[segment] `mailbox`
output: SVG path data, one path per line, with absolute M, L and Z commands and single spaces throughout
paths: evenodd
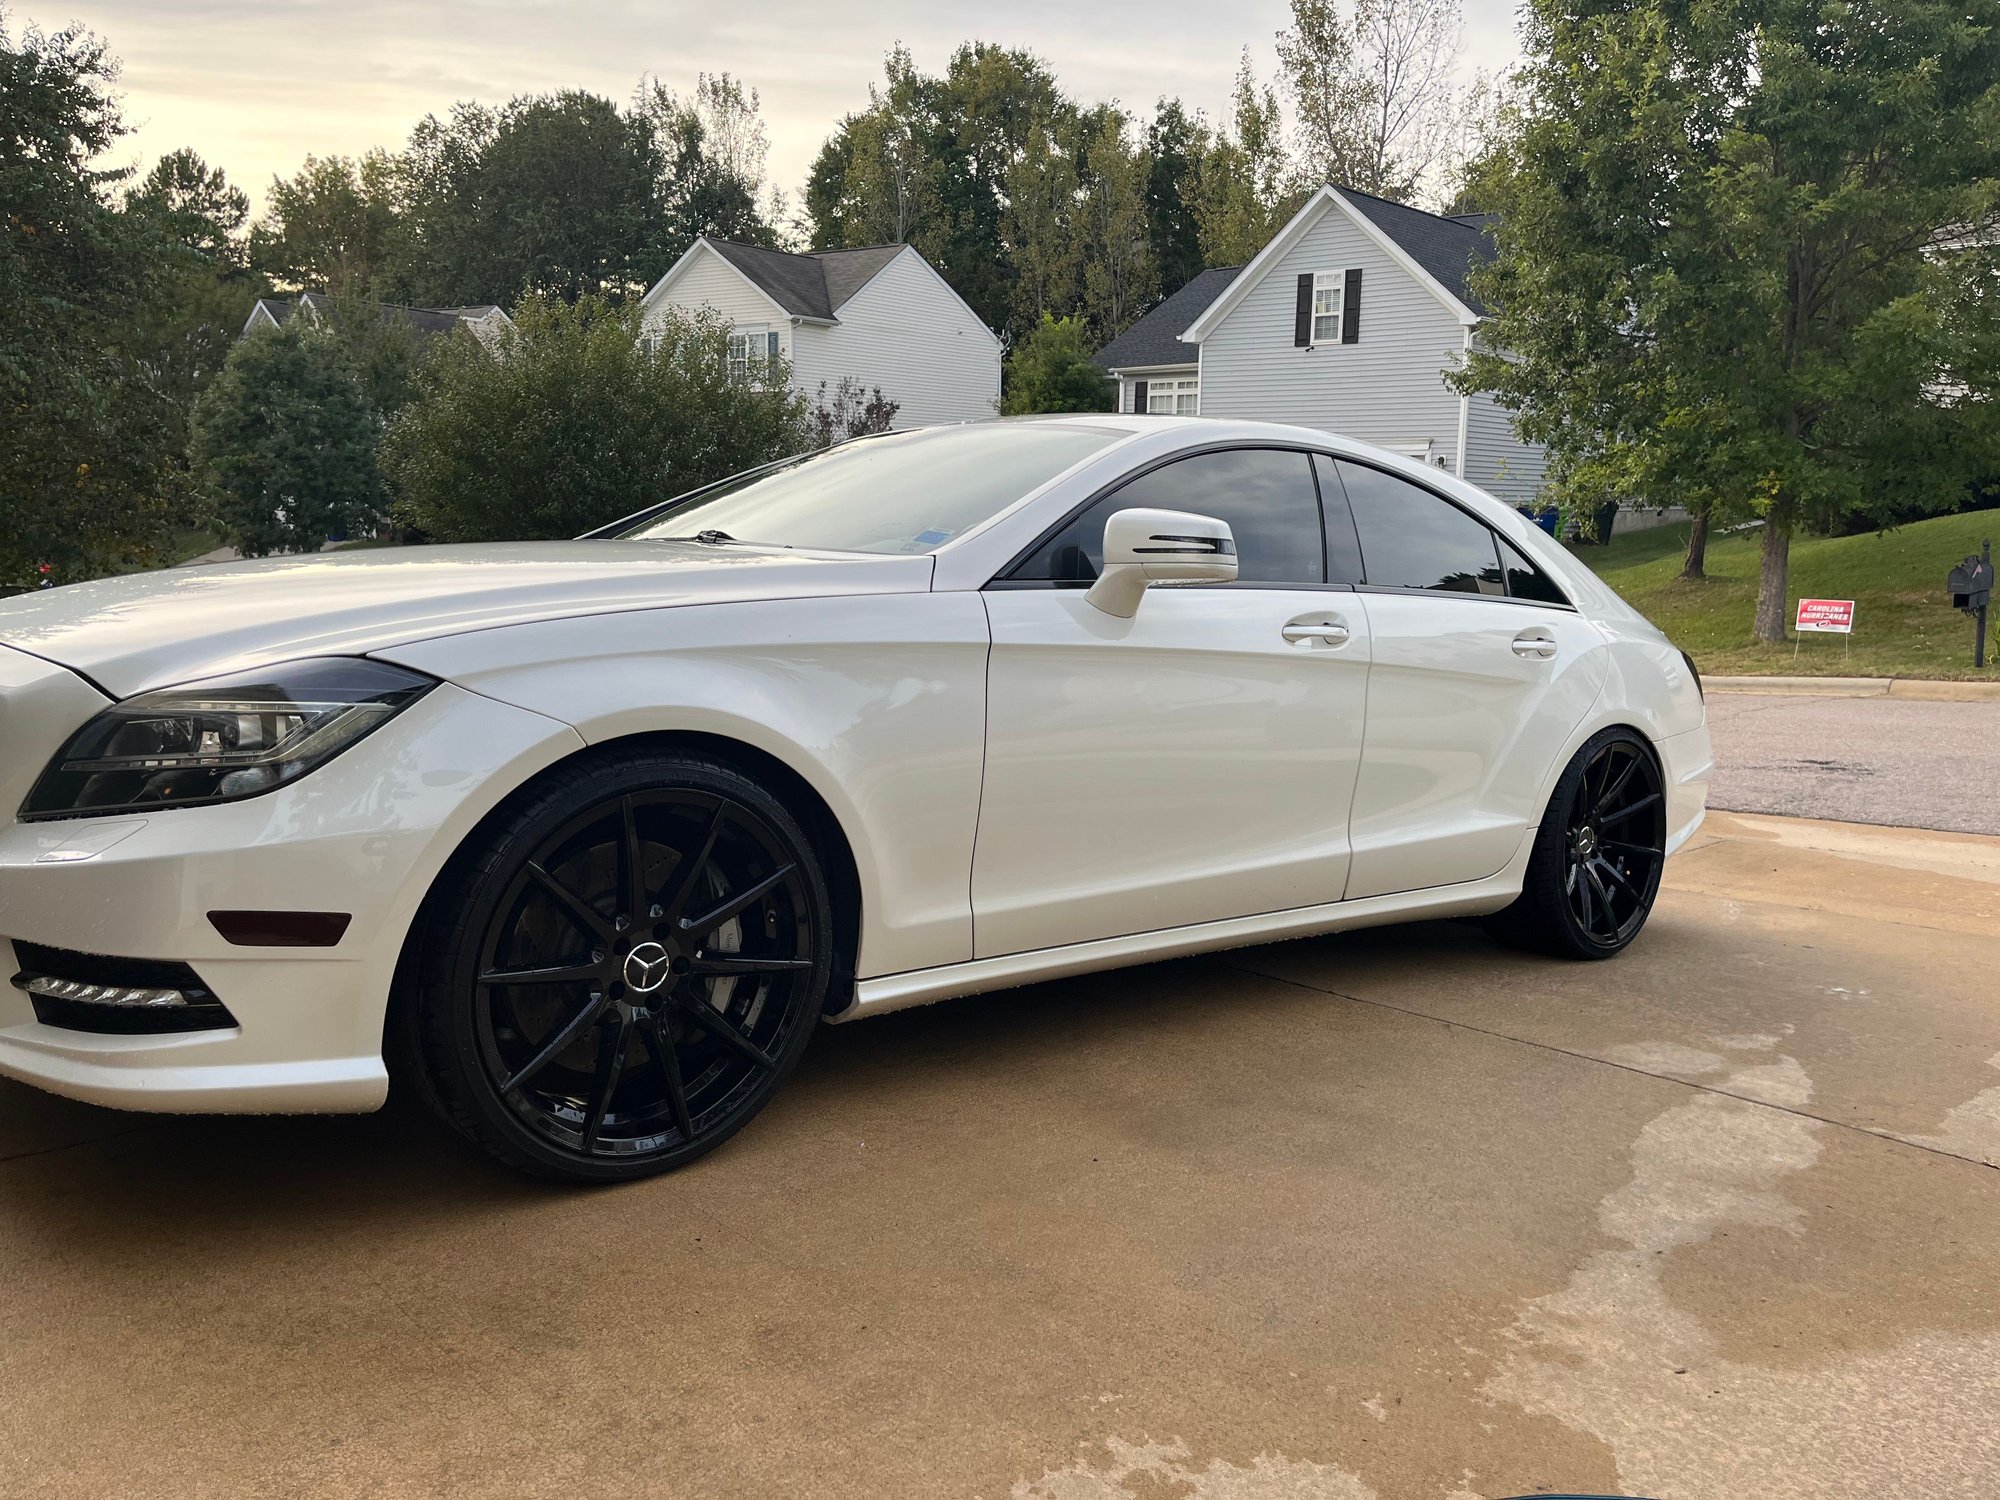
M 1988 607 L 1993 584 L 1994 572 L 1991 560 L 1976 554 L 1967 556 L 1961 564 L 1951 570 L 1948 576 L 1947 587 L 1951 594 L 1953 607 L 1971 613 L 1976 613 Z

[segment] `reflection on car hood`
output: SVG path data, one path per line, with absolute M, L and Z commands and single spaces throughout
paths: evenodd
M 539 619 L 713 602 L 929 590 L 933 564 L 930 556 L 878 556 L 685 543 L 602 540 L 371 549 L 166 570 L 62 587 L 0 601 L 0 641 L 82 672 L 119 697 L 175 682 L 311 655 L 356 654 L 411 641 Z

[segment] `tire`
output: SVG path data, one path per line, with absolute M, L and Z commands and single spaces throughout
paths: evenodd
M 1618 728 L 1601 731 L 1580 748 L 1559 778 L 1536 834 L 1519 899 L 1484 922 L 1491 935 L 1512 946 L 1577 960 L 1606 959 L 1624 950 L 1641 932 L 1654 904 L 1665 857 L 1666 815 L 1664 785 L 1659 763 L 1649 743 L 1634 731 Z
M 797 1064 L 817 1024 L 833 968 L 833 922 L 822 862 L 784 803 L 739 769 L 706 756 L 640 751 L 599 753 L 570 762 L 525 788 L 460 852 L 431 902 L 421 936 L 408 1031 L 424 1093 L 452 1126 L 509 1166 L 542 1178 L 585 1184 L 625 1181 L 681 1167 L 726 1141 L 765 1105 Z

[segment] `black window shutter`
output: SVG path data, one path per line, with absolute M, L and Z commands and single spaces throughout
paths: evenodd
M 1314 278 L 1313 273 L 1300 273 L 1297 278 L 1297 286 L 1294 343 L 1296 347 L 1309 347 L 1312 341 Z
M 1362 271 L 1357 268 L 1346 269 L 1344 283 L 1341 340 L 1343 344 L 1358 344 L 1359 335 Z
M 1147 411 L 1148 389 L 1148 382 L 1144 380 L 1138 380 L 1133 383 L 1133 405 L 1132 409 L 1135 414 L 1143 414 Z

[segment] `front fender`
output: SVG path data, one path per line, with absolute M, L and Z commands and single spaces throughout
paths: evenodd
M 774 757 L 801 777 L 825 801 L 849 841 L 863 890 L 858 978 L 963 961 L 973 956 L 969 881 L 983 758 L 988 624 L 976 593 L 888 595 L 714 604 L 531 623 L 425 641 L 373 653 L 571 725 L 590 745 L 659 732 L 692 732 L 732 739 Z

